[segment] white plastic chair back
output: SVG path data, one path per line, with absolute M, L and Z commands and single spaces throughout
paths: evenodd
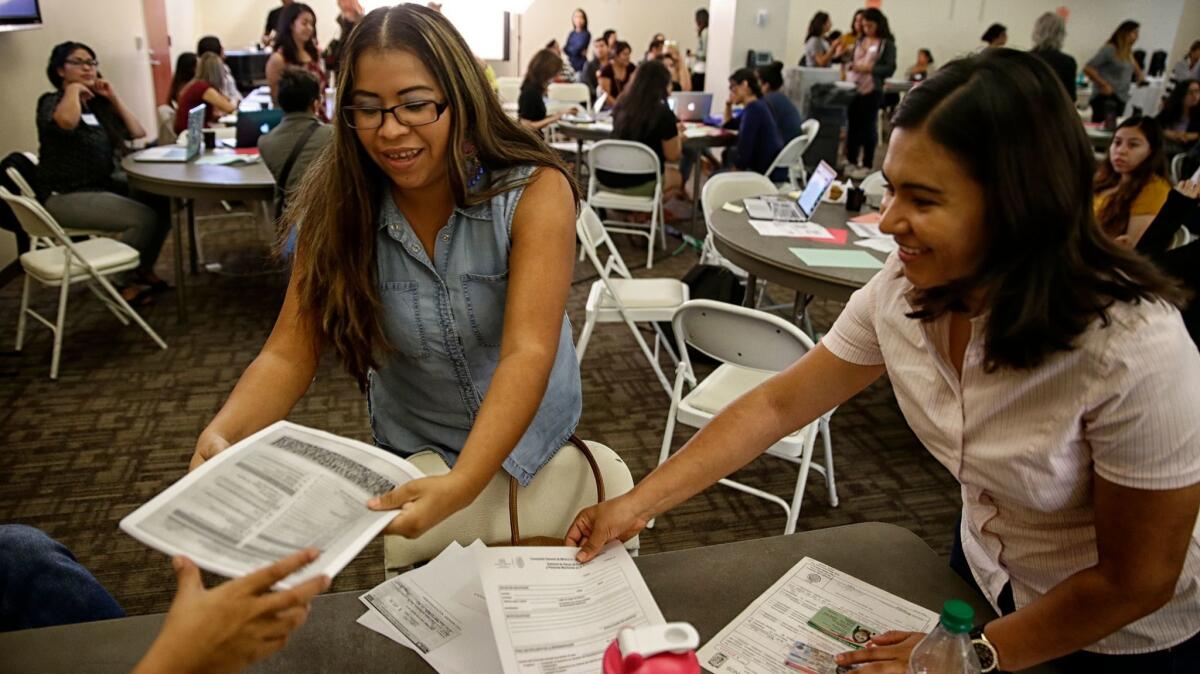
M 578 106 L 585 111 L 591 104 L 589 88 L 587 84 L 581 83 L 551 83 L 547 90 L 547 96 L 552 103 L 566 104 L 562 107 L 573 106 Z
M 591 181 L 595 182 L 595 170 L 601 170 L 616 174 L 653 174 L 657 176 L 660 170 L 660 163 L 656 154 L 646 145 L 635 141 L 619 140 L 603 140 L 595 143 L 589 155 L 589 167 L 592 173 Z
M 519 98 L 522 78 L 506 76 L 497 78 L 498 91 L 501 101 L 509 103 L 516 103 Z
M 36 199 L 36 193 L 23 176 L 15 167 L 11 166 L 6 169 L 7 176 L 12 180 L 17 187 L 21 195 L 32 199 Z
M 794 182 L 796 176 L 806 173 L 802 167 L 803 157 L 808 148 L 816 137 L 820 124 L 818 120 L 812 119 L 802 123 L 802 132 L 785 145 L 768 168 L 764 171 L 764 175 L 770 176 L 777 167 L 786 167 L 789 172 L 789 182 Z
M 606 286 L 610 274 L 614 271 L 622 277 L 627 279 L 632 277 L 602 221 L 592 208 L 586 202 L 581 205 L 580 213 L 576 222 L 577 234 L 581 241 L 586 255 Z M 600 248 L 606 249 L 608 259 L 604 262 L 600 262 Z
M 685 346 L 690 346 L 720 361 L 761 371 L 776 372 L 784 370 L 813 348 L 813 341 L 795 325 L 774 315 L 754 309 L 710 300 L 689 300 L 675 311 L 672 321 L 679 349 L 690 372 L 691 366 Z
M 1169 179 L 1172 185 L 1176 184 L 1183 179 L 1182 173 L 1183 171 L 1183 165 L 1186 158 L 1186 153 L 1180 153 L 1171 158 L 1169 169 Z
M 761 173 L 746 171 L 718 173 L 706 181 L 702 189 L 701 196 L 702 211 L 706 219 L 714 212 L 728 202 L 752 197 L 775 194 L 777 190 L 773 182 Z

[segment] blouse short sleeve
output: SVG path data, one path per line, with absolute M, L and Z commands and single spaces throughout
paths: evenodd
M 1188 335 L 1178 311 L 1163 302 L 1145 302 L 1124 307 L 1129 318 L 1117 317 L 1104 329 L 1114 331 L 1101 355 L 1096 377 L 1088 390 L 1088 408 L 1083 418 L 1084 436 L 1091 446 L 1095 474 L 1110 482 L 1134 489 L 1165 490 L 1186 487 L 1200 482 L 1200 418 L 1195 411 L 1200 408 L 1200 354 Z
M 881 270 L 862 288 L 852 294 L 845 308 L 821 342 L 827 349 L 840 359 L 858 365 L 868 366 L 884 364 L 884 360 L 876 328 L 876 317 L 879 296 L 888 283 L 897 283 L 898 259 L 894 253 Z
M 1151 180 L 1145 185 L 1131 205 L 1130 216 L 1151 215 L 1156 215 L 1163 207 L 1171 190 L 1170 183 L 1158 176 L 1153 176 Z

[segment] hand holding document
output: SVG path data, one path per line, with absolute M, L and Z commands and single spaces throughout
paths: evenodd
M 322 551 L 314 562 L 277 584 L 286 589 L 317 575 L 335 576 L 395 517 L 395 511 L 376 512 L 366 509 L 367 500 L 424 475 L 409 462 L 379 448 L 287 422 L 278 422 L 228 448 L 123 519 L 119 527 L 138 540 L 169 555 L 186 555 L 203 569 L 229 577 L 240 577 L 307 547 Z
M 632 559 L 621 543 L 613 543 L 585 566 L 575 560 L 578 547 L 515 547 L 486 549 L 479 554 L 479 570 L 504 674 L 534 674 L 545 672 L 560 674 L 595 674 L 601 671 L 604 652 L 622 627 L 636 627 L 665 623 L 664 618 Z
M 857 644 L 865 643 L 871 632 L 893 630 L 927 632 L 938 623 L 938 615 L 808 557 L 798 563 L 698 651 L 701 664 L 706 670 L 720 674 L 794 674 L 798 671 L 828 671 L 828 655 L 845 651 Z

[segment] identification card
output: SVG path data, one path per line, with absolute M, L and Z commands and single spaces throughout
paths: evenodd
M 92 113 L 81 113 L 81 121 L 85 124 L 89 126 L 96 127 L 101 126 L 96 116 Z
M 856 621 L 843 615 L 828 607 L 823 607 L 807 621 L 809 626 L 854 648 L 861 648 L 876 635 L 878 631 L 860 624 Z

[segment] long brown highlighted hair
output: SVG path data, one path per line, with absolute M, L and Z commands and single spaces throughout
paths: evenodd
M 294 271 L 301 314 L 309 321 L 320 345 L 332 347 L 348 371 L 364 389 L 370 369 L 378 368 L 379 356 L 390 349 L 382 327 L 375 255 L 379 203 L 389 179 L 360 145 L 355 132 L 336 114 L 333 121 L 333 138 L 306 172 L 295 199 L 290 200 L 282 222 L 300 223 Z M 557 155 L 540 139 L 507 116 L 465 40 L 441 13 L 413 3 L 376 9 L 365 16 L 348 38 L 341 61 L 336 98 L 338 110 L 350 104 L 355 82 L 355 63 L 364 52 L 381 49 L 404 49 L 414 54 L 437 80 L 445 95 L 452 121 L 447 158 L 448 177 L 457 207 L 478 204 L 533 180 L 509 180 L 504 177 L 506 169 L 529 164 L 556 170 L 566 177 L 578 202 L 576 183 Z M 487 170 L 489 179 L 479 188 L 468 191 L 472 159 Z
M 1130 173 L 1130 179 L 1122 184 L 1122 176 L 1115 170 L 1109 157 L 1100 162 L 1095 178 L 1093 192 L 1097 195 L 1114 190 L 1096 215 L 1098 227 L 1111 238 L 1124 234 L 1128 226 L 1133 203 L 1144 188 L 1155 176 L 1167 180 L 1167 165 L 1161 128 L 1158 122 L 1153 118 L 1138 116 L 1125 120 L 1117 129 L 1138 128 L 1146 139 L 1151 153 Z

